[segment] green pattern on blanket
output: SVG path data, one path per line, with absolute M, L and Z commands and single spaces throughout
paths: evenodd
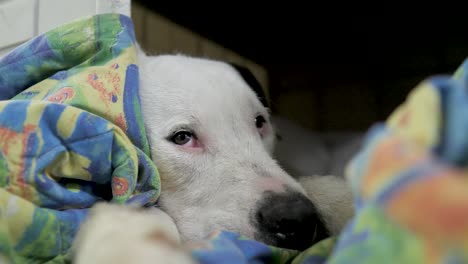
M 0 136 L 0 258 L 16 263 L 66 262 L 70 260 L 69 250 L 78 227 L 86 216 L 89 207 L 97 201 L 107 200 L 119 203 L 135 203 L 142 206 L 150 206 L 156 203 L 160 189 L 158 172 L 150 157 L 149 147 L 142 121 L 138 95 L 138 71 L 132 21 L 126 16 L 107 14 L 84 19 L 64 25 L 37 37 L 22 45 L 0 60 Z

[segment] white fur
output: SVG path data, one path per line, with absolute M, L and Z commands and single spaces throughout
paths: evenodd
M 310 176 L 298 178 L 301 184 L 307 191 L 308 196 L 317 207 L 328 228 L 332 234 L 338 234 L 347 223 L 354 213 L 354 208 L 352 204 L 353 198 L 351 190 L 343 179 L 344 178 L 331 175 L 327 176 Z
M 139 59 L 141 84 L 140 93 L 143 117 L 154 161 L 158 167 L 162 182 L 160 202 L 161 209 L 173 219 L 183 241 L 203 239 L 209 232 L 220 229 L 229 230 L 254 239 L 255 229 L 249 220 L 252 210 L 265 190 L 281 191 L 287 188 L 306 194 L 301 185 L 283 170 L 271 156 L 274 146 L 275 135 L 273 127 L 269 126 L 264 137 L 260 137 L 254 122 L 256 115 L 261 114 L 268 120 L 269 113 L 261 104 L 252 90 L 231 66 L 221 62 L 184 56 L 147 56 L 141 53 Z M 76 243 L 76 256 L 84 256 L 76 263 L 84 263 L 95 258 L 111 263 L 117 259 L 111 251 L 99 250 L 98 244 L 109 243 L 108 249 L 120 256 L 142 256 L 166 258 L 162 263 L 167 263 L 175 254 L 186 255 L 182 249 L 152 251 L 163 242 L 152 243 L 144 239 L 147 233 L 165 231 L 172 228 L 167 222 L 157 220 L 158 216 L 128 208 L 109 208 L 97 207 L 90 219 L 84 226 Z M 309 193 L 316 202 L 316 207 L 324 209 L 328 223 L 332 230 L 339 230 L 345 220 L 334 221 L 327 204 L 330 196 L 334 198 L 333 208 L 350 206 L 351 200 L 338 198 L 345 188 L 344 184 L 329 185 L 324 177 L 318 180 L 317 187 L 311 179 L 306 185 L 315 191 Z M 166 139 L 181 125 L 195 132 L 202 147 L 197 149 L 186 149 Z M 116 233 L 108 231 L 117 227 L 126 232 Z M 125 253 L 117 251 L 129 246 Z M 137 257 L 131 263 L 140 263 Z M 169 235 L 169 241 L 175 238 Z
M 163 212 L 157 209 L 141 211 L 132 208 L 100 203 L 94 206 L 91 211 L 91 215 L 82 227 L 75 240 L 74 246 L 76 251 L 74 263 L 103 263 L 124 264 L 131 263 L 146 264 L 155 263 L 155 260 L 164 260 L 159 263 L 190 264 L 195 263 L 180 243 L 180 238 L 176 227 L 172 220 Z

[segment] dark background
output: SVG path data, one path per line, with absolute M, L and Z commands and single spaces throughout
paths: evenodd
M 138 0 L 142 4 L 175 22 L 238 53 L 266 67 L 270 75 L 270 91 L 274 112 L 280 112 L 310 128 L 321 131 L 342 130 L 365 130 L 374 122 L 385 119 L 406 97 L 409 91 L 425 78 L 435 74 L 451 74 L 468 55 L 468 18 L 463 14 L 457 14 L 462 6 L 442 6 L 438 2 L 429 10 L 417 7 L 366 4 L 361 6 L 333 2 L 334 6 L 309 2 L 310 5 L 287 2 L 249 4 L 236 1 L 220 1 L 211 4 L 200 2 L 191 4 L 187 2 Z

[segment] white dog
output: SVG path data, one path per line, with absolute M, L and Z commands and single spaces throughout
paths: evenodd
M 141 53 L 139 59 L 141 84 L 140 95 L 144 121 L 154 161 L 160 172 L 162 187 L 159 203 L 161 210 L 154 208 L 145 210 L 107 204 L 96 205 L 77 237 L 74 247 L 77 263 L 153 263 L 157 259 L 164 263 L 192 263 L 189 254 L 184 251 L 182 241 L 200 240 L 214 230 L 228 230 L 275 246 L 302 250 L 331 234 L 338 232 L 352 213 L 351 196 L 343 179 L 331 176 L 304 178 L 305 189 L 281 168 L 271 156 L 274 147 L 275 131 L 270 121 L 268 109 L 257 84 L 248 71 L 222 62 L 179 55 L 149 56 Z

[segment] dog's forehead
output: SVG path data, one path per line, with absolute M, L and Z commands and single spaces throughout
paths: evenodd
M 196 106 L 213 105 L 213 107 L 220 105 L 234 105 L 240 108 L 262 108 L 261 104 L 252 88 L 247 84 L 239 73 L 231 66 L 225 63 L 206 59 L 194 58 L 178 55 L 180 56 L 162 56 L 158 60 L 155 71 L 158 73 L 157 80 L 165 90 L 164 92 L 167 96 L 171 96 L 179 100 L 185 100 L 185 107 Z

